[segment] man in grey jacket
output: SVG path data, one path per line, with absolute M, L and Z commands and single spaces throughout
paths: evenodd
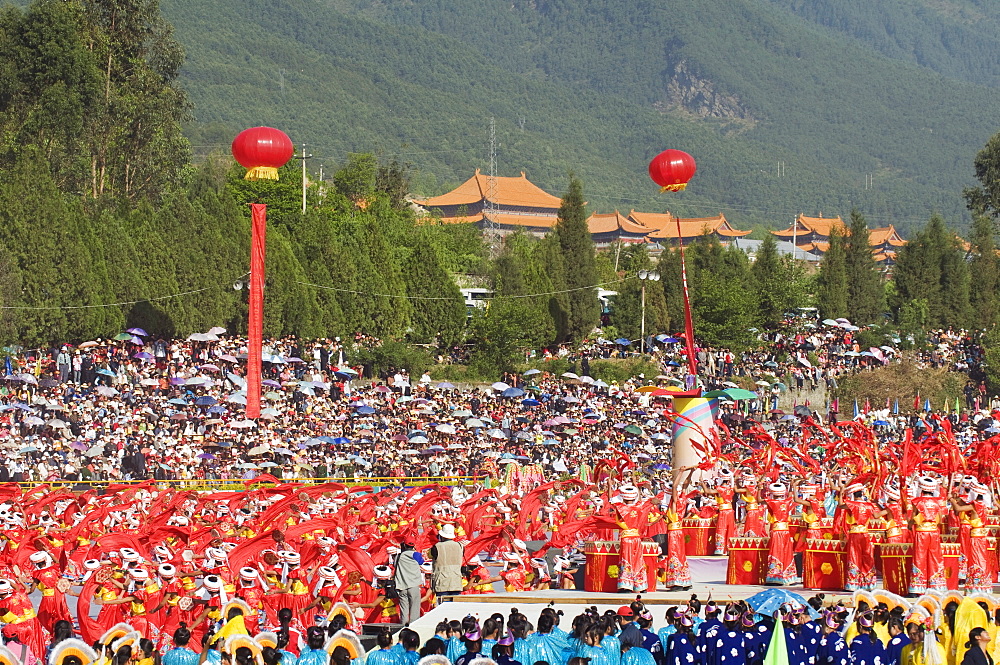
M 393 558 L 394 575 L 393 579 L 399 596 L 400 620 L 404 625 L 409 625 L 420 617 L 421 601 L 420 586 L 423 580 L 423 574 L 415 551 L 412 544 L 403 542 L 399 548 L 389 546 L 388 551 Z
M 453 524 L 444 524 L 438 532 L 439 542 L 433 546 L 430 553 L 433 560 L 433 570 L 431 580 L 432 587 L 438 599 L 459 594 L 461 593 L 463 579 L 461 570 L 464 559 L 464 548 L 454 540 L 456 534 Z

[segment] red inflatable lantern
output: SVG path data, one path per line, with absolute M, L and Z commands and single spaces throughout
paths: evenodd
M 685 152 L 674 149 L 668 149 L 656 156 L 649 164 L 649 174 L 652 180 L 661 187 L 661 192 L 672 191 L 680 191 L 684 190 L 688 182 L 696 172 L 696 163 L 692 156 Z
M 232 142 L 232 153 L 237 162 L 248 169 L 245 179 L 250 180 L 268 179 L 278 180 L 278 170 L 290 160 L 294 153 L 294 147 L 288 136 L 280 130 L 268 127 L 255 127 L 243 131 Z

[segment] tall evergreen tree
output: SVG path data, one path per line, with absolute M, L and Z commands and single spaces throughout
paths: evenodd
M 830 234 L 828 250 L 823 256 L 818 277 L 818 284 L 817 303 L 822 316 L 828 318 L 836 318 L 845 317 L 848 313 L 848 284 L 844 238 L 835 228 Z
M 496 293 L 498 297 L 523 296 L 531 294 L 551 293 L 556 290 L 547 266 L 546 241 L 535 238 L 520 231 L 505 238 L 503 249 L 496 261 Z M 528 298 L 518 298 L 521 302 L 518 309 L 508 307 L 508 311 L 519 311 L 526 329 L 526 338 L 535 347 L 547 346 L 556 340 L 556 328 L 550 305 L 550 297 L 539 296 Z
M 758 301 L 758 311 L 763 327 L 774 327 L 780 323 L 785 312 L 795 309 L 804 299 L 804 290 L 802 282 L 802 271 L 798 267 L 793 257 L 781 257 L 778 252 L 776 238 L 772 233 L 767 233 L 758 250 L 751 270 L 752 282 Z
M 407 293 L 412 299 L 411 331 L 410 335 L 413 340 L 422 343 L 434 343 L 439 341 L 445 346 L 452 346 L 460 341 L 467 315 L 461 292 L 453 279 L 442 267 L 437 254 L 432 245 L 418 237 L 409 256 L 403 266 L 403 275 L 407 288 Z
M 575 176 L 570 179 L 569 189 L 562 199 L 554 234 L 558 240 L 564 266 L 567 309 L 567 325 L 565 339 L 575 341 L 583 340 L 599 322 L 600 306 L 596 291 L 597 275 L 595 264 L 595 246 L 587 225 L 587 214 L 580 181 Z
M 991 220 L 982 214 L 975 214 L 973 219 L 969 268 L 971 289 L 970 294 L 970 304 L 973 323 L 977 328 L 989 328 L 998 321 L 998 306 L 996 289 L 1000 281 L 1000 260 L 998 260 L 994 226 Z
M 988 215 L 995 219 L 1000 215 L 1000 131 L 991 137 L 983 148 L 977 155 L 974 161 L 975 174 L 982 186 L 964 189 L 964 195 L 968 203 L 969 208 L 975 215 Z
M 848 318 L 857 325 L 877 322 L 885 310 L 885 297 L 881 271 L 873 256 L 870 240 L 870 236 L 866 220 L 857 210 L 851 210 L 849 233 L 845 245 L 845 266 L 847 274 L 847 304 Z
M 954 326 L 958 327 L 967 325 L 970 319 L 970 296 L 969 270 L 964 252 L 955 233 L 946 228 L 942 216 L 934 214 L 924 228 L 913 237 L 898 253 L 894 274 L 895 289 L 897 294 L 894 308 L 900 312 L 908 303 L 924 300 L 927 314 L 926 325 L 931 327 Z

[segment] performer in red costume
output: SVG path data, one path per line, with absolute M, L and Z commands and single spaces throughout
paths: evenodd
M 620 495 L 613 500 L 614 504 L 612 507 L 614 518 L 620 528 L 620 556 L 618 590 L 632 591 L 641 593 L 647 591 L 648 578 L 643 561 L 643 549 L 642 542 L 643 532 L 648 524 L 649 505 L 639 501 L 639 489 L 633 485 L 624 485 L 619 489 Z
M 38 620 L 33 606 L 27 594 L 22 591 L 18 591 L 10 581 L 0 579 L 0 620 L 3 624 L 3 635 L 8 638 L 15 637 L 22 644 L 27 645 L 38 658 L 44 657 L 47 639 L 46 632 Z
M 763 506 L 759 503 L 757 483 L 756 477 L 751 474 L 744 474 L 739 485 L 736 489 L 736 495 L 744 501 L 746 510 L 742 536 L 747 537 L 764 537 L 766 532 Z
M 663 516 L 667 523 L 667 548 L 665 585 L 673 590 L 689 590 L 692 584 L 689 566 L 686 557 L 686 546 L 683 528 L 683 520 L 687 513 L 687 499 L 684 493 L 689 485 L 693 469 L 689 467 L 683 467 L 674 483 L 668 504 Z M 684 477 L 683 483 L 680 476 Z
M 985 502 L 989 499 L 989 489 L 974 479 L 969 488 L 968 500 L 964 501 L 959 498 L 958 493 L 954 492 L 950 499 L 951 504 L 964 525 L 968 526 L 965 543 L 960 537 L 961 551 L 965 554 L 967 565 L 965 589 L 969 593 L 980 593 L 991 594 L 993 589 L 992 581 L 995 577 L 988 555 L 989 544 L 988 540 L 989 532 L 985 521 L 989 512 Z
M 64 590 L 59 589 L 59 582 L 63 577 L 48 552 L 39 551 L 30 555 L 29 559 L 37 568 L 31 572 L 31 582 L 41 593 L 42 597 L 38 611 L 38 620 L 47 631 L 52 632 L 55 623 L 60 620 L 66 620 L 72 623 L 73 619 L 68 607 Z
M 736 525 L 733 501 L 735 494 L 733 487 L 733 474 L 731 470 L 723 467 L 718 470 L 716 485 L 713 489 L 705 483 L 701 484 L 702 494 L 709 496 L 714 496 L 717 510 L 717 519 L 715 527 L 715 555 L 726 555 L 728 551 L 728 543 L 730 538 L 736 536 Z
M 835 532 L 847 534 L 846 573 L 846 589 L 851 591 L 858 590 L 872 590 L 875 585 L 875 565 L 873 544 L 869 530 L 870 523 L 879 513 L 878 508 L 868 500 L 865 487 L 862 483 L 852 483 L 843 490 L 840 505 L 836 514 L 834 528 Z
M 235 594 L 237 598 L 241 599 L 251 608 L 251 614 L 244 616 L 244 622 L 251 635 L 257 634 L 262 626 L 268 625 L 265 598 L 267 592 L 266 585 L 257 569 L 250 567 L 242 567 L 239 572 L 240 581 Z
M 778 482 L 768 486 L 771 497 L 766 503 L 768 511 L 768 517 L 771 527 L 767 571 L 765 580 L 766 584 L 783 585 L 794 584 L 797 580 L 794 558 L 794 549 L 789 526 L 789 521 L 793 502 L 788 496 L 788 487 L 784 483 Z
M 885 502 L 883 509 L 877 516 L 886 519 L 886 543 L 898 543 L 907 542 L 908 531 L 903 528 L 907 522 L 904 507 L 900 499 L 900 492 L 897 486 L 886 486 L 883 491 Z
M 939 496 L 940 480 L 931 476 L 921 476 L 918 481 L 919 494 L 912 502 L 914 531 L 913 536 L 913 560 L 909 593 L 918 595 L 933 591 L 946 591 L 946 582 L 941 545 L 940 525 L 944 521 L 947 511 L 945 499 Z

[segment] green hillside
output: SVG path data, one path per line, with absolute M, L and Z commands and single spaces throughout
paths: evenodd
M 164 0 L 163 9 L 188 53 L 181 80 L 190 93 L 197 123 L 188 133 L 199 152 L 225 146 L 235 131 L 252 123 L 282 126 L 330 169 L 354 150 L 397 155 L 417 170 L 414 186 L 421 195 L 441 192 L 488 165 L 487 130 L 490 116 L 496 116 L 500 173 L 527 172 L 532 181 L 557 194 L 564 192 L 570 171 L 582 178 L 591 207 L 600 210 L 663 209 L 694 216 L 724 211 L 738 226 L 786 225 L 796 212 L 843 214 L 856 205 L 875 226 L 891 221 L 906 229 L 922 223 L 937 209 L 953 224 L 966 223 L 961 188 L 973 184 L 972 159 L 1000 124 L 998 93 L 987 79 L 941 67 L 942 74 L 795 13 L 792 0 L 672 1 L 435 0 L 428 2 L 372 2 L 368 0 L 292 0 L 198 3 L 189 0 Z M 700 169 L 690 190 L 667 199 L 659 197 L 644 172 L 648 159 L 665 147 L 683 148 L 695 155 Z M 864 188 L 868 173 L 874 174 L 874 188 Z M 777 162 L 784 162 L 784 177 L 776 176 Z

